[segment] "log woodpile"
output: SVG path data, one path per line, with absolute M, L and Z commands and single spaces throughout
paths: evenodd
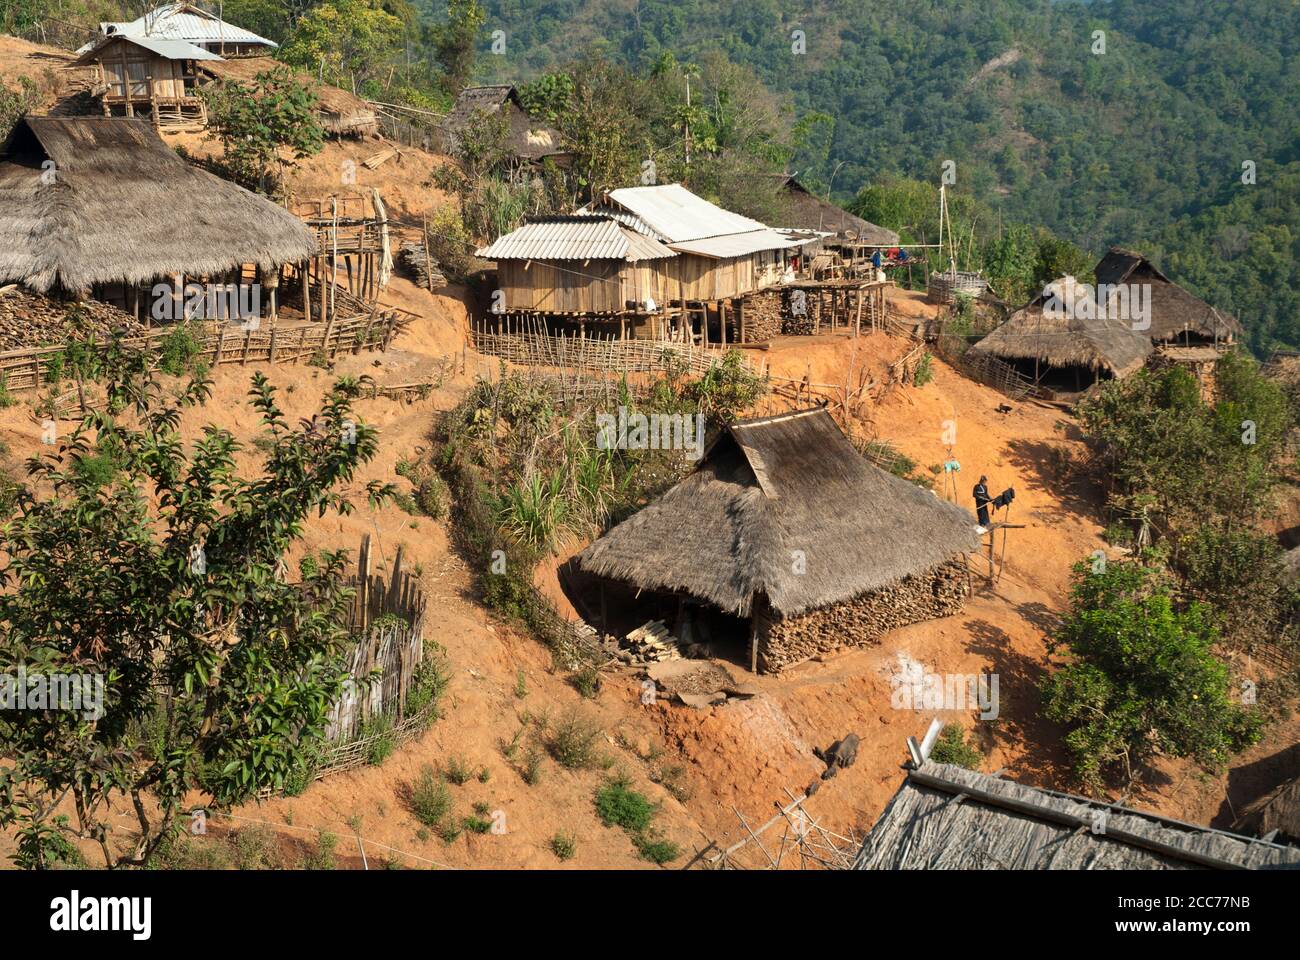
M 424 244 L 412 242 L 401 245 L 398 255 L 398 261 L 403 270 L 420 286 L 430 290 L 447 285 L 448 281 L 436 259 L 427 254 Z
M 789 618 L 759 618 L 758 623 L 758 666 L 761 673 L 776 673 L 788 666 L 843 647 L 865 645 L 876 641 L 889 630 L 959 612 L 970 590 L 965 560 L 958 558 L 941 564 L 924 574 L 907 577 L 888 587 L 845 601 Z
M 100 343 L 106 342 L 113 331 L 122 331 L 125 336 L 135 336 L 144 333 L 144 326 L 129 314 L 109 304 L 93 300 L 65 302 L 15 286 L 10 288 L 0 287 L 0 352 L 82 340 L 92 336 Z
M 625 663 L 650 663 L 682 659 L 682 653 L 677 640 L 669 631 L 663 621 L 654 619 L 628 633 L 624 639 L 616 656 Z
M 783 295 L 780 290 L 771 290 L 752 295 L 744 300 L 744 335 L 742 343 L 761 343 L 769 341 L 782 332 Z

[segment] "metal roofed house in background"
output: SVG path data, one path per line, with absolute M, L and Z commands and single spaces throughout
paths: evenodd
M 100 22 L 100 31 L 107 36 L 119 35 L 167 40 L 183 40 L 213 52 L 236 54 L 268 52 L 279 45 L 250 31 L 228 23 L 194 3 L 180 2 L 159 6 L 133 21 L 121 22 Z M 84 53 L 94 45 L 87 45 L 76 52 Z
M 133 36 L 129 34 L 115 34 L 101 38 L 75 61 L 78 65 L 95 61 L 101 50 L 115 41 L 120 41 L 138 47 L 155 54 L 159 57 L 170 60 L 220 61 L 224 58 L 186 40 L 172 39 L 165 39 L 149 36 Z
M 1300 869 L 1300 849 L 1185 823 L 1120 806 L 1028 786 L 951 765 L 926 761 L 912 770 L 866 838 L 855 860 L 855 869 Z

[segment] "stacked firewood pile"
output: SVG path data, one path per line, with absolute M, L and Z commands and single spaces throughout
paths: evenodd
M 787 335 L 813 335 L 819 308 L 818 300 L 809 294 L 807 290 L 793 289 L 782 290 L 781 325 L 781 332 Z
M 145 333 L 142 324 L 129 314 L 109 304 L 93 300 L 65 302 L 15 286 L 0 286 L 0 351 L 5 351 L 60 344 L 87 339 L 92 336 L 100 343 L 106 342 L 113 331 L 121 331 L 126 337 Z
M 777 289 L 752 295 L 744 301 L 744 342 L 760 343 L 768 341 L 782 332 L 782 292 Z
M 941 564 L 924 574 L 906 577 L 885 588 L 794 617 L 768 621 L 760 633 L 758 660 L 761 672 L 778 672 L 785 667 L 843 647 L 874 643 L 887 631 L 911 624 L 953 614 L 961 610 L 968 594 L 967 566 L 962 559 L 954 559 Z
M 417 284 L 427 289 L 445 286 L 449 283 L 437 261 L 426 253 L 425 245 L 421 243 L 411 242 L 401 245 L 398 256 L 398 261 L 403 270 L 415 280 Z
M 629 664 L 643 664 L 682 659 L 683 652 L 676 638 L 668 630 L 663 621 L 653 620 L 629 632 L 621 642 L 614 641 L 610 650 L 621 662 Z

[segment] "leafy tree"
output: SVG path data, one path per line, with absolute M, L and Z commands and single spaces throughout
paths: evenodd
M 279 54 L 285 62 L 305 69 L 336 85 L 349 87 L 354 93 L 370 79 L 380 74 L 399 50 L 405 30 L 402 18 L 390 12 L 377 0 L 331 0 L 315 6 L 300 19 Z
M 306 517 L 353 509 L 343 490 L 378 449 L 375 428 L 355 421 L 351 404 L 362 388 L 356 380 L 337 381 L 318 414 L 293 426 L 286 420 L 264 375 L 253 377 L 250 401 L 270 438 L 259 473 L 242 477 L 234 464 L 241 445 L 227 432 L 210 426 L 188 448 L 181 439 L 180 418 L 210 395 L 209 383 L 192 379 L 168 400 L 144 357 L 114 349 L 109 366 L 108 409 L 91 414 L 57 451 L 29 464 L 38 492 L 21 494 L 17 515 L 1 529 L 0 606 L 0 670 L 38 675 L 91 675 L 104 681 L 100 711 L 6 710 L 0 716 L 0 823 L 16 829 L 19 864 L 38 868 L 58 857 L 65 834 L 97 842 L 108 867 L 142 866 L 177 825 L 185 801 L 196 791 L 218 806 L 242 803 L 264 788 L 280 788 L 294 771 L 299 751 L 320 740 L 330 705 L 343 688 L 351 591 L 344 587 L 344 555 L 325 553 L 301 561 L 301 582 L 287 582 L 284 560 L 301 539 Z M 116 839 L 108 806 L 119 797 L 128 801 L 137 825 L 126 844 Z M 393 493 L 373 480 L 364 488 L 374 504 Z M 65 799 L 76 813 L 72 825 L 56 816 Z M 96 457 L 102 465 L 88 471 L 80 467 Z
M 251 86 L 234 80 L 204 90 L 209 109 L 209 136 L 222 141 L 224 165 L 234 180 L 250 188 L 272 194 L 282 187 L 285 168 L 289 163 L 318 153 L 323 147 L 324 132 L 317 117 L 317 96 L 285 67 L 257 74 Z
M 447 22 L 433 30 L 433 45 L 436 58 L 443 71 L 443 86 L 450 95 L 455 96 L 468 84 L 473 74 L 477 46 L 487 14 L 476 0 L 447 0 Z
M 1189 758 L 1216 769 L 1238 751 L 1258 740 L 1262 716 L 1230 699 L 1230 674 L 1211 651 L 1218 637 L 1207 611 L 1196 603 L 1178 610 L 1169 587 L 1157 570 L 1137 561 L 1111 562 L 1094 572 L 1092 559 L 1076 564 L 1071 613 L 1048 649 L 1068 648 L 1071 660 L 1043 681 L 1042 689 L 1047 717 L 1067 727 L 1065 739 L 1077 778 L 1095 791 L 1117 776 L 1127 787 L 1141 776 L 1143 766 L 1159 753 Z

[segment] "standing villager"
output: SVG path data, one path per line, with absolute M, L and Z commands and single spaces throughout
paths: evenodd
M 977 510 L 977 519 L 982 532 L 987 529 L 990 523 L 990 518 L 988 505 L 991 501 L 987 486 L 987 476 L 982 475 L 972 491 Z

